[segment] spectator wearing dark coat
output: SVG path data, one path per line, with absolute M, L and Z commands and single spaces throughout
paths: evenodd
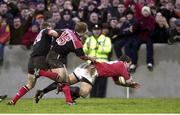
M 169 26 L 167 21 L 165 17 L 163 16 L 158 16 L 156 19 L 155 29 L 152 35 L 153 43 L 167 43 L 167 41 L 169 37 Z
M 170 44 L 179 43 L 180 43 L 180 19 L 177 19 L 175 22 L 175 29 L 173 29 L 170 31 L 170 35 L 169 42 Z
M 13 21 L 13 25 L 10 26 L 10 44 L 17 45 L 22 44 L 22 36 L 26 33 L 28 29 L 31 25 L 32 19 L 31 15 L 25 23 L 22 23 L 21 18 L 19 17 L 15 17 Z
M 59 21 L 59 23 L 56 23 L 56 28 L 59 29 L 68 29 L 66 28 L 71 29 L 73 30 L 75 26 L 75 22 L 72 20 L 71 15 L 71 11 L 66 9 L 66 11 L 65 9 L 62 13 L 62 20 Z
M 123 21 L 121 26 L 118 30 L 118 38 L 114 43 L 114 48 L 117 58 L 120 58 L 122 55 L 122 49 L 124 46 L 125 54 L 128 55 L 130 58 L 131 56 L 131 43 L 133 43 L 135 38 L 135 37 L 133 33 L 133 26 L 135 23 L 136 22 L 132 11 L 130 10 L 126 12 L 126 20 L 124 22 Z

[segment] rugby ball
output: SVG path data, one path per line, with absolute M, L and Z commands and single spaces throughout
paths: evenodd
M 125 77 L 120 76 L 119 79 L 120 84 L 125 85 L 126 83 L 125 79 L 123 78 Z

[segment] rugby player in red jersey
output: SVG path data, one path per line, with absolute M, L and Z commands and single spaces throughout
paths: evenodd
M 81 96 L 82 97 L 86 97 L 90 92 L 93 86 L 94 82 L 97 77 L 109 77 L 111 76 L 114 81 L 115 84 L 118 85 L 125 86 L 123 87 L 139 88 L 140 85 L 132 80 L 132 79 L 129 75 L 128 70 L 131 63 L 131 59 L 127 56 L 123 56 L 119 59 L 121 60 L 105 62 L 94 62 L 94 64 L 90 64 L 84 63 L 77 67 L 75 69 L 73 73 L 69 74 L 68 79 L 69 84 L 71 85 L 81 82 L 80 87 L 71 87 L 71 95 L 73 99 L 74 100 Z M 55 82 L 42 90 L 37 90 L 37 92 L 35 96 L 36 102 L 37 104 L 42 97 L 45 93 L 47 93 L 52 90 L 56 89 L 58 83 L 56 82 Z M 122 79 L 118 79 L 121 77 L 123 78 L 123 82 Z

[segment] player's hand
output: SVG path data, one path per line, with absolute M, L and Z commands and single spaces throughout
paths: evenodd
M 133 84 L 129 84 L 130 89 L 131 88 L 135 88 L 136 89 L 140 88 L 140 84 L 135 82 L 131 83 Z
M 89 57 L 89 60 L 93 63 L 97 62 L 96 61 L 96 58 L 94 57 Z
M 127 87 L 133 88 L 137 89 L 140 88 L 140 84 L 135 82 L 134 82 L 127 84 Z

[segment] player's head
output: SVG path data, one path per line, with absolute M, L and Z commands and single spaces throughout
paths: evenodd
M 87 24 L 83 22 L 77 22 L 75 26 L 75 31 L 78 35 L 82 37 L 87 33 L 88 29 L 87 28 Z
M 124 55 L 120 57 L 119 60 L 124 62 L 127 68 L 129 68 L 132 62 L 131 58 L 129 56 L 125 55 Z
M 55 25 L 56 24 L 51 21 L 47 21 L 42 24 L 42 29 L 49 28 L 49 29 L 53 29 Z

